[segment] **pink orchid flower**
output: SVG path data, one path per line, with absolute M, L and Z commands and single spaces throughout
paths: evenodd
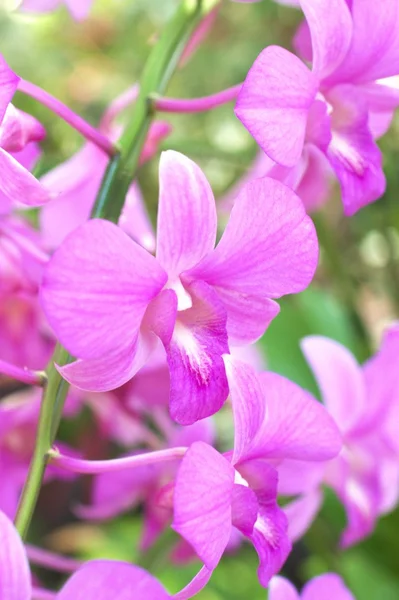
M 161 339 L 166 351 L 171 377 L 170 406 L 172 417 L 181 424 L 189 424 L 214 413 L 221 407 L 228 395 L 227 381 L 221 355 L 229 351 L 228 336 L 231 344 L 248 344 L 260 337 L 280 308 L 272 299 L 304 289 L 312 279 L 317 264 L 318 248 L 314 227 L 297 196 L 282 184 L 270 179 L 257 180 L 245 188 L 237 199 L 227 227 L 218 245 L 214 250 L 217 225 L 215 203 L 210 186 L 201 170 L 189 159 L 175 152 L 162 153 L 160 165 L 160 192 L 156 259 L 111 223 L 97 219 L 86 223 L 69 235 L 54 254 L 45 271 L 41 292 L 42 304 L 50 324 L 60 340 L 79 360 L 60 369 L 63 376 L 77 387 L 98 391 L 115 388 L 132 378 L 145 362 L 157 339 Z
M 353 0 L 350 8 L 345 0 L 301 0 L 300 4 L 305 14 L 311 35 L 313 66 L 311 70 L 295 56 L 283 48 L 270 46 L 259 55 L 249 73 L 237 100 L 236 114 L 269 157 L 278 164 L 293 169 L 300 160 L 305 148 L 315 147 L 325 154 L 340 181 L 345 214 L 352 215 L 363 206 L 378 199 L 385 191 L 385 179 L 382 169 L 381 154 L 374 140 L 369 117 L 376 113 L 391 113 L 399 104 L 399 93 L 386 79 L 399 74 L 399 55 L 395 41 L 399 30 L 399 5 L 393 0 L 385 0 L 378 6 L 371 0 Z
M 88 18 L 93 0 L 24 0 L 22 4 L 21 9 L 28 12 L 49 12 L 55 10 L 60 6 L 65 5 L 74 19 L 78 21 Z
M 333 573 L 326 573 L 313 579 L 306 584 L 300 595 L 296 590 L 294 586 L 286 579 L 280 576 L 276 576 L 271 580 L 269 588 L 269 600 L 355 600 L 352 594 L 339 576 Z
M 322 481 L 334 490 L 345 507 L 347 518 L 347 524 L 341 539 L 341 545 L 348 546 L 358 542 L 372 532 L 379 516 L 393 509 L 397 504 L 399 497 L 399 477 L 397 431 L 397 416 L 399 408 L 399 378 L 396 366 L 399 347 L 399 328 L 396 324 L 387 331 L 380 351 L 362 366 L 358 365 L 352 354 L 345 348 L 333 340 L 317 336 L 305 338 L 302 345 L 305 356 L 313 371 L 321 391 L 325 406 L 336 422 L 342 434 L 344 444 L 340 455 L 324 465 L 281 464 L 279 471 L 282 494 L 305 493 L 286 508 L 291 525 L 292 538 L 296 539 L 304 533 L 319 510 L 322 500 L 320 485 Z
M 208 571 L 215 569 L 229 542 L 233 528 L 237 529 L 253 543 L 258 553 L 260 562 L 258 574 L 261 585 L 267 586 L 272 576 L 279 571 L 292 548 L 287 533 L 287 518 L 277 504 L 277 472 L 272 464 L 289 457 L 305 460 L 325 460 L 336 455 L 341 447 L 341 437 L 333 421 L 323 407 L 306 392 L 285 378 L 272 373 L 257 375 L 251 367 L 225 355 L 228 380 L 232 401 L 235 426 L 234 450 L 226 455 L 219 454 L 215 449 L 203 442 L 195 442 L 185 454 L 178 472 L 173 493 L 174 513 L 173 528 L 192 546 Z
M 39 206 L 47 202 L 50 198 L 50 194 L 29 171 L 18 159 L 21 152 L 36 141 L 40 141 L 45 135 L 44 129 L 36 119 L 14 108 L 11 102 L 18 85 L 19 79 L 7 65 L 4 59 L 0 54 L 0 214 L 8 213 L 15 203 L 31 206 Z

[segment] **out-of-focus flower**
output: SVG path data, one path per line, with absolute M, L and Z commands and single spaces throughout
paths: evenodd
M 278 164 L 290 168 L 295 168 L 307 146 L 316 147 L 326 155 L 341 184 L 345 214 L 351 215 L 365 205 L 378 199 L 385 190 L 385 179 L 382 169 L 381 154 L 373 138 L 376 131 L 399 104 L 398 90 L 390 85 L 388 78 L 399 75 L 399 56 L 395 42 L 399 29 L 399 5 L 393 0 L 385 0 L 378 8 L 373 1 L 353 0 L 349 9 L 345 0 L 325 0 L 316 3 L 312 0 L 301 0 L 300 4 L 305 14 L 311 35 L 313 67 L 311 71 L 295 56 L 282 48 L 270 46 L 259 55 L 249 73 L 238 98 L 236 109 L 237 115 L 269 157 Z M 370 118 L 376 114 L 373 125 Z
M 304 495 L 286 509 L 292 524 L 294 538 L 299 537 L 309 525 L 320 507 L 322 496 L 318 490 L 322 481 L 334 490 L 345 507 L 347 518 L 347 524 L 340 541 L 343 546 L 354 544 L 371 533 L 379 516 L 391 510 L 396 506 L 399 496 L 399 473 L 396 423 L 399 406 L 399 376 L 396 366 L 399 347 L 399 328 L 396 324 L 388 330 L 378 353 L 361 367 L 349 351 L 333 340 L 316 336 L 303 339 L 302 347 L 320 388 L 325 406 L 336 422 L 342 434 L 344 444 L 340 455 L 322 467 L 315 465 L 282 465 L 280 476 L 283 493 L 289 494 L 304 491 Z M 294 472 L 301 472 L 300 481 L 292 477 Z
M 82 20 L 88 17 L 93 0 L 24 0 L 20 9 L 29 12 L 50 12 L 62 5 L 66 6 L 74 19 L 78 20 Z
M 256 374 L 249 366 L 225 355 L 229 386 L 232 400 L 235 428 L 234 450 L 224 455 L 202 442 L 195 442 L 185 454 L 178 472 L 173 493 L 174 515 L 173 527 L 194 549 L 210 572 L 216 567 L 230 539 L 233 526 L 252 541 L 259 555 L 260 565 L 258 574 L 261 585 L 267 586 L 271 577 L 278 572 L 287 557 L 291 547 L 287 532 L 287 521 L 283 511 L 277 506 L 277 472 L 272 464 L 288 457 L 304 460 L 324 460 L 337 454 L 341 446 L 341 437 L 333 421 L 323 407 L 306 392 L 281 376 L 271 373 Z
M 197 165 L 182 155 L 169 151 L 162 154 L 160 166 L 160 192 L 156 259 L 145 251 L 113 224 L 102 220 L 92 220 L 74 231 L 55 252 L 45 272 L 41 293 L 44 310 L 59 339 L 79 360 L 61 369 L 63 376 L 78 387 L 98 391 L 115 388 L 127 381 L 143 366 L 158 336 L 165 346 L 171 377 L 170 411 L 174 419 L 181 424 L 188 424 L 217 412 L 229 393 L 221 354 L 228 352 L 227 334 L 231 344 L 246 345 L 260 337 L 280 308 L 272 299 L 304 289 L 312 279 L 317 264 L 318 248 L 314 227 L 297 196 L 281 183 L 267 178 L 250 183 L 238 197 L 222 239 L 214 250 L 217 225 L 215 202 L 208 182 Z
M 14 108 L 11 102 L 18 85 L 19 79 L 8 66 L 1 54 L 0 56 L 0 214 L 7 214 L 16 203 L 32 206 L 39 206 L 47 202 L 51 198 L 50 194 L 18 159 L 18 155 L 35 142 L 41 140 L 45 135 L 44 129 L 36 119 Z
M 285 578 L 278 576 L 272 578 L 269 588 L 269 600 L 355 600 L 353 595 L 345 585 L 341 577 L 333 573 L 327 573 L 314 578 L 306 584 L 300 595 L 296 590 L 294 586 Z

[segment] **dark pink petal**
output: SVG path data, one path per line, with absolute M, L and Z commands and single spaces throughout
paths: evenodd
M 332 169 L 325 155 L 315 146 L 309 144 L 305 147 L 304 156 L 306 163 L 306 169 L 299 183 L 295 189 L 296 192 L 303 202 L 307 212 L 310 213 L 321 207 L 328 199 L 332 191 L 333 175 Z
M 177 317 L 177 306 L 178 302 L 176 294 L 172 289 L 163 289 L 154 300 L 152 300 L 148 307 L 143 320 L 142 327 L 155 333 L 160 339 L 164 345 L 170 344 L 172 337 Z
M 31 600 L 32 589 L 31 588 L 31 576 L 27 556 L 22 542 L 18 534 L 11 521 L 0 510 L 0 597 L 5 600 Z
M 165 345 L 170 373 L 170 412 L 173 419 L 183 425 L 188 425 L 213 414 L 219 410 L 228 396 L 228 387 L 222 355 L 229 352 L 227 340 L 226 325 L 226 313 L 215 292 L 203 282 L 195 282 L 188 289 L 193 300 L 193 307 L 179 313 L 171 342 Z
M 111 600 L 132 600 L 167 600 L 171 597 L 154 577 L 140 567 L 123 562 L 107 560 L 94 560 L 88 562 L 82 567 L 70 578 L 57 595 L 57 600 Z
M 316 577 L 306 584 L 302 591 L 301 600 L 355 600 L 355 598 L 345 585 L 342 579 L 338 575 L 331 573 L 327 573 Z
M 269 46 L 258 56 L 249 72 L 238 97 L 235 112 L 237 116 L 269 157 L 279 164 L 290 167 L 295 165 L 299 161 L 303 148 L 309 109 L 315 98 L 318 88 L 318 79 L 297 57 L 286 50 L 276 46 Z
M 319 386 L 325 406 L 336 422 L 343 433 L 347 432 L 356 425 L 366 407 L 366 390 L 362 372 L 353 355 L 344 347 L 336 341 L 320 336 L 310 336 L 302 340 L 301 347 L 306 359 L 312 370 Z
M 258 515 L 259 504 L 255 492 L 250 488 L 240 484 L 235 484 L 233 489 L 232 502 L 232 524 L 244 535 L 248 537 L 253 533 L 253 529 Z
M 143 196 L 138 183 L 134 180 L 128 191 L 122 213 L 118 223 L 121 228 L 144 248 L 152 253 L 155 251 L 156 245 L 154 232 L 145 204 Z
M 237 198 L 225 231 L 215 251 L 187 274 L 190 278 L 203 279 L 218 291 L 222 290 L 222 299 L 234 310 L 227 316 L 237 337 L 239 333 L 239 315 L 243 316 L 243 300 L 248 299 L 249 306 L 244 325 L 247 330 L 250 318 L 254 320 L 253 331 L 261 331 L 255 317 L 254 304 L 259 308 L 267 306 L 265 301 L 269 298 L 277 298 L 285 294 L 298 292 L 306 288 L 312 279 L 318 262 L 318 247 L 315 229 L 311 220 L 306 214 L 302 203 L 296 194 L 285 185 L 273 179 L 265 178 L 255 180 L 244 187 Z M 273 311 L 270 304 L 265 316 L 261 311 L 256 318 L 266 327 Z M 238 295 L 241 296 L 239 313 L 233 307 Z M 248 342 L 248 335 L 244 329 L 242 336 L 244 341 Z
M 202 442 L 195 442 L 187 452 L 183 459 L 176 478 L 174 497 L 174 516 L 173 527 L 194 549 L 209 570 L 213 570 L 218 563 L 229 541 L 232 524 L 232 498 L 234 482 L 234 470 L 230 463 L 214 449 Z
M 212 570 L 208 570 L 206 567 L 202 567 L 202 568 L 199 572 L 187 586 L 178 593 L 174 594 L 173 598 L 176 600 L 187 600 L 191 598 L 201 591 L 206 585 L 210 579 L 212 574 Z
M 132 333 L 133 342 L 130 345 L 117 351 L 108 354 L 104 357 L 93 359 L 81 359 L 62 367 L 55 365 L 65 380 L 80 389 L 96 392 L 101 392 L 113 390 L 119 387 L 131 379 L 141 368 L 145 363 L 156 345 L 156 337 L 149 335 L 143 336 Z
M 148 305 L 165 284 L 167 276 L 152 256 L 133 241 L 117 226 L 109 222 L 97 219 L 86 223 L 70 234 L 53 256 L 45 270 L 41 292 L 41 299 L 46 315 L 58 338 L 72 354 L 80 358 L 96 359 L 130 346 L 135 338 Z
M 0 147 L 9 152 L 20 152 L 28 143 L 42 140 L 46 134 L 44 127 L 32 116 L 17 109 L 11 104 L 9 104 L 0 127 Z
M 12 202 L 18 202 L 24 205 L 33 207 L 40 206 L 51 200 L 52 196 L 49 190 L 45 188 L 42 184 L 9 153 L 0 148 L 0 191 L 5 198 Z
M 264 505 L 274 504 L 276 502 L 277 494 L 278 474 L 276 470 L 267 460 L 261 459 L 253 459 L 249 460 L 246 460 L 235 466 L 241 476 L 255 493 L 258 501 Z
M 337 67 L 341 64 L 347 53 L 352 39 L 352 21 L 351 14 L 345 0 L 319 0 L 316 2 L 313 0 L 301 0 L 300 3 L 310 29 L 312 42 L 313 70 L 321 79 L 326 77 L 335 71 Z
M 180 66 L 185 66 L 186 64 L 195 53 L 211 31 L 218 15 L 220 9 L 220 5 L 216 5 L 201 21 L 192 34 L 185 48 L 180 60 Z
M 348 53 L 337 72 L 332 75 L 331 80 L 335 82 L 348 82 L 365 83 L 391 76 L 397 75 L 399 71 L 399 50 L 397 42 L 399 27 L 399 4 L 393 0 L 383 0 L 379 3 L 369 0 L 353 0 L 351 9 L 353 22 L 353 29 L 352 42 Z
M 232 458 L 232 463 L 234 464 L 240 461 L 251 447 L 256 436 L 265 418 L 267 408 L 264 394 L 258 376 L 252 367 L 228 355 L 224 355 L 224 359 L 227 377 L 233 408 L 235 433 L 234 442 L 234 450 Z
M 160 183 L 157 234 L 157 250 L 156 255 L 159 262 L 166 271 L 171 281 L 176 280 L 181 272 L 194 266 L 208 253 L 215 247 L 217 223 L 215 202 L 211 188 L 205 176 L 199 167 L 192 161 L 183 155 L 173 151 L 168 151 L 161 154 L 159 173 Z
M 323 495 L 319 489 L 314 490 L 284 506 L 284 511 L 288 520 L 288 535 L 292 542 L 295 542 L 303 536 L 309 528 L 313 522 L 322 505 Z
M 269 586 L 269 591 L 268 600 L 300 600 L 300 597 L 294 586 L 286 579 L 280 576 L 276 576 L 271 579 Z
M 2 121 L 8 106 L 12 99 L 16 91 L 18 84 L 20 78 L 9 68 L 5 60 L 0 53 L 0 125 Z
M 306 140 L 307 144 L 312 144 L 324 151 L 326 151 L 331 141 L 332 136 L 331 129 L 331 120 L 328 111 L 327 104 L 321 100 L 315 100 L 311 106 L 309 112 L 306 134 Z
M 341 436 L 335 423 L 324 407 L 309 393 L 291 381 L 274 373 L 266 372 L 259 374 L 267 409 L 266 418 L 253 443 L 250 452 L 251 456 L 275 458 L 288 458 L 300 460 L 322 461 L 332 458 L 338 454 L 342 446 Z
M 254 545 L 259 557 L 260 562 L 258 572 L 259 581 L 262 586 L 267 587 L 271 578 L 279 572 L 287 558 L 291 550 L 291 543 L 287 534 L 287 520 L 285 515 L 282 510 L 276 504 L 261 508 L 256 524 L 255 524 L 253 533 L 250 538 Z

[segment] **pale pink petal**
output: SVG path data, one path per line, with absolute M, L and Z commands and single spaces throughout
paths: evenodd
M 211 447 L 201 442 L 195 442 L 187 452 L 183 459 L 176 478 L 174 496 L 174 515 L 173 528 L 189 542 L 205 565 L 210 570 L 214 569 L 218 563 L 229 541 L 232 524 L 232 499 L 234 480 L 234 469 L 226 459 Z
M 40 206 L 51 200 L 52 196 L 49 190 L 45 188 L 42 184 L 9 153 L 0 148 L 0 192 L 12 202 L 18 202 L 24 205 L 33 207 Z
M 309 109 L 315 98 L 318 87 L 317 77 L 294 55 L 282 48 L 275 46 L 268 46 L 258 57 L 249 72 L 238 97 L 235 112 L 237 116 L 269 157 L 279 164 L 290 167 L 295 165 L 299 160 L 302 152 L 305 139 L 306 127 Z
M 307 531 L 313 522 L 322 505 L 323 495 L 319 489 L 316 489 L 284 506 L 284 511 L 288 520 L 288 535 L 292 542 L 299 540 Z
M 166 274 L 153 257 L 132 240 L 117 225 L 97 219 L 88 222 L 72 232 L 54 254 L 45 271 L 41 291 L 41 299 L 46 315 L 58 338 L 75 357 L 95 359 L 128 347 L 134 340 L 148 304 L 159 293 L 166 281 Z
M 62 367 L 55 365 L 63 378 L 76 387 L 80 389 L 96 392 L 101 392 L 113 390 L 119 387 L 131 379 L 142 367 L 155 347 L 156 343 L 156 337 L 149 335 L 143 336 L 132 333 L 132 343 L 116 352 L 110 352 L 104 357 L 93 359 L 81 359 Z
M 266 419 L 253 441 L 250 453 L 254 457 L 267 456 L 271 458 L 288 458 L 300 460 L 321 461 L 332 458 L 338 454 L 342 446 L 341 436 L 335 423 L 324 407 L 308 392 L 289 380 L 274 373 L 266 372 L 258 375 L 260 380 L 267 407 Z
M 286 579 L 280 576 L 276 576 L 271 579 L 269 586 L 269 591 L 268 600 L 300 600 L 299 594 L 297 592 L 294 586 Z
M 222 355 L 229 352 L 226 329 L 226 314 L 223 306 L 212 289 L 203 282 L 195 282 L 188 289 L 193 301 L 192 308 L 180 312 L 175 327 L 171 342 L 165 346 L 170 373 L 170 412 L 173 419 L 184 426 L 213 414 L 219 410 L 228 396 L 228 387 Z
M 4 600 L 31 600 L 31 576 L 27 556 L 22 542 L 18 534 L 11 521 L 0 510 L 0 597 Z
M 357 420 L 366 408 L 366 389 L 361 370 L 354 357 L 348 350 L 336 341 L 320 336 L 310 336 L 302 340 L 301 347 L 306 359 L 312 370 L 319 386 L 325 406 L 336 422 L 343 433 L 347 432 L 356 425 Z
M 51 11 L 58 7 L 63 0 L 24 0 L 20 9 L 24 11 L 40 12 L 44 12 Z
M 134 596 L 134 600 L 167 600 L 171 597 L 154 577 L 138 566 L 123 562 L 107 560 L 94 560 L 88 562 L 76 572 L 71 577 L 56 596 L 56 600 L 109 600 L 111 596 L 113 600 L 131 600 Z
M 254 545 L 259 557 L 258 579 L 261 585 L 267 587 L 271 578 L 279 572 L 287 558 L 291 550 L 291 543 L 287 534 L 287 520 L 285 515 L 282 510 L 275 504 L 271 504 L 270 506 L 262 508 L 255 524 L 253 533 L 250 538 Z
M 306 584 L 302 591 L 301 600 L 355 600 L 355 598 L 345 585 L 342 579 L 338 575 L 331 573 L 327 573 L 316 577 Z
M 155 236 L 140 188 L 137 182 L 133 182 L 128 191 L 122 213 L 118 223 L 121 228 L 144 248 L 150 252 L 154 252 L 156 247 Z
M 397 75 L 399 71 L 399 50 L 397 42 L 399 27 L 399 6 L 397 2 L 390 0 L 382 0 L 378 4 L 372 0 L 353 0 L 351 9 L 353 21 L 353 29 L 352 42 L 348 54 L 338 70 L 332 76 L 332 82 L 344 82 L 349 81 L 359 83 L 365 83 L 386 77 Z
M 233 307 L 237 295 L 246 298 L 260 308 L 267 298 L 277 298 L 285 294 L 298 292 L 306 288 L 312 279 L 318 262 L 318 247 L 315 229 L 311 219 L 307 216 L 302 203 L 296 194 L 283 184 L 273 179 L 263 178 L 254 181 L 246 185 L 237 198 L 225 231 L 216 249 L 195 268 L 187 273 L 187 277 L 205 280 L 217 290 L 222 290 L 224 302 L 231 293 L 229 305 Z M 270 305 L 265 317 L 261 312 L 258 317 L 266 327 L 271 315 Z M 248 315 L 254 317 L 254 311 L 249 303 Z M 244 330 L 242 337 L 244 342 L 248 342 L 248 336 Z M 233 330 L 238 333 L 239 324 L 235 322 Z M 259 325 L 253 324 L 253 330 L 259 329 Z
M 326 463 L 321 461 L 317 462 L 287 459 L 279 462 L 277 466 L 278 476 L 278 490 L 280 495 L 292 496 L 309 492 L 321 485 L 326 469 Z
M 11 104 L 9 104 L 0 127 L 0 147 L 6 151 L 15 153 L 21 151 L 28 143 L 42 140 L 46 134 L 44 127 L 32 116 L 17 109 Z
M 318 210 L 329 198 L 332 191 L 333 177 L 333 171 L 325 155 L 315 146 L 310 144 L 305 147 L 304 156 L 306 163 L 306 169 L 299 183 L 295 189 L 296 192 L 301 199 L 308 213 Z
M 294 48 L 297 55 L 305 61 L 311 64 L 313 55 L 312 42 L 309 26 L 305 18 L 300 24 L 296 32 L 292 42 Z
M 86 19 L 89 15 L 92 3 L 93 0 L 65 0 L 71 14 L 74 19 L 78 21 Z
M 159 262 L 167 272 L 171 281 L 175 280 L 181 272 L 194 266 L 208 253 L 215 247 L 217 223 L 215 202 L 211 188 L 204 174 L 196 164 L 182 154 L 172 151 L 168 151 L 161 154 L 159 171 L 160 187 L 157 232 L 157 251 L 156 255 Z
M 232 464 L 239 462 L 251 446 L 255 437 L 265 418 L 266 410 L 266 402 L 258 376 L 251 366 L 240 361 L 226 354 L 223 358 L 225 363 L 228 383 L 233 407 L 235 436 L 234 439 L 234 450 L 232 458 Z
M 20 78 L 9 68 L 3 56 L 0 53 L 0 125 L 2 121 L 8 106 L 12 99 L 16 91 L 18 84 Z
M 337 67 L 341 64 L 347 53 L 352 39 L 352 21 L 351 14 L 345 0 L 300 0 L 300 4 L 305 16 L 310 29 L 312 42 L 313 70 L 321 79 L 326 77 L 335 71 Z

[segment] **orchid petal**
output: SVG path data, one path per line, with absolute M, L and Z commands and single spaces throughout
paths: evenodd
M 321 79 L 326 77 L 335 71 L 343 61 L 348 51 L 352 37 L 352 20 L 350 11 L 345 0 L 301 0 L 300 3 L 310 29 L 312 41 L 313 70 Z
M 322 598 L 326 600 L 330 599 L 339 600 L 355 600 L 352 594 L 345 585 L 341 578 L 337 575 L 332 573 L 327 573 L 316 577 L 306 584 L 302 591 L 301 600 L 319 600 Z
M 33 207 L 40 206 L 50 201 L 52 197 L 50 192 L 26 169 L 10 154 L 0 147 L 0 192 L 12 202 L 18 202 L 24 205 Z
M 267 408 L 267 415 L 262 427 L 258 432 L 252 444 L 250 452 L 250 456 L 266 456 L 270 458 L 288 458 L 300 460 L 322 461 L 330 459 L 338 454 L 342 446 L 341 436 L 335 423 L 324 407 L 306 391 L 299 386 L 287 379 L 274 373 L 263 372 L 259 376 Z
M 18 534 L 11 521 L 0 510 L 0 597 L 4 600 L 31 600 L 32 589 L 31 588 L 31 576 L 27 556 L 22 542 Z
M 321 491 L 316 489 L 284 506 L 284 511 L 288 520 L 288 535 L 292 542 L 299 540 L 307 531 L 313 522 L 322 505 L 323 496 Z
M 172 151 L 162 153 L 159 167 L 160 186 L 157 233 L 157 250 L 156 255 L 159 262 L 167 272 L 170 280 L 176 279 L 181 272 L 194 266 L 208 253 L 213 250 L 216 240 L 217 223 L 215 202 L 211 188 L 204 174 L 196 164 L 182 154 Z
M 256 302 L 260 308 L 267 298 L 277 298 L 285 294 L 298 292 L 307 287 L 313 276 L 318 262 L 318 246 L 314 226 L 311 220 L 306 214 L 302 203 L 296 194 L 280 182 L 267 178 L 253 181 L 245 186 L 237 198 L 225 231 L 216 249 L 195 268 L 187 272 L 187 277 L 201 279 L 214 287 L 217 291 L 222 290 L 224 302 L 230 294 L 229 306 L 233 306 L 237 296 Z M 250 317 L 254 318 L 254 310 L 250 307 L 247 312 Z M 270 309 L 265 319 L 264 326 L 270 319 Z M 234 331 L 238 331 L 238 326 L 235 322 Z M 248 341 L 248 336 L 244 334 L 244 340 Z M 233 309 L 232 314 L 233 323 L 235 314 Z M 257 318 L 263 320 L 261 313 Z M 244 305 L 241 299 L 240 306 Z
M 173 528 L 190 544 L 209 570 L 215 569 L 229 541 L 232 524 L 232 499 L 234 480 L 234 470 L 230 463 L 214 449 L 202 442 L 195 442 L 189 449 L 183 459 L 176 478 L 174 496 L 174 515 Z
M 241 532 L 248 537 L 252 535 L 254 526 L 257 519 L 259 504 L 255 492 L 250 488 L 240 484 L 235 484 L 233 489 L 232 502 L 232 524 Z
M 336 341 L 320 336 L 310 336 L 302 340 L 301 347 L 307 361 L 312 369 L 322 395 L 325 406 L 336 422 L 342 432 L 347 432 L 355 425 L 357 420 L 366 407 L 366 389 L 361 370 L 354 357 L 348 350 Z
M 309 109 L 315 98 L 318 88 L 318 79 L 297 57 L 286 50 L 276 46 L 269 46 L 260 53 L 250 70 L 238 96 L 235 113 L 267 155 L 274 161 L 284 166 L 290 167 L 295 165 L 299 160 L 302 152 L 305 139 L 306 127 Z
M 159 293 L 166 281 L 166 274 L 151 255 L 134 242 L 117 226 L 107 221 L 96 219 L 86 223 L 70 234 L 54 254 L 45 271 L 41 291 L 42 304 L 49 321 L 62 344 L 74 355 L 80 358 L 95 359 L 129 346 L 136 335 L 147 307 L 151 300 Z
M 293 584 L 286 579 L 280 576 L 274 576 L 271 580 L 269 586 L 269 591 L 268 600 L 300 600 L 300 597 Z
M 0 53 L 0 125 L 2 121 L 8 106 L 12 99 L 17 89 L 20 78 L 9 68 L 5 60 Z
M 107 560 L 94 560 L 87 563 L 73 574 L 56 597 L 57 600 L 109 600 L 111 594 L 113 600 L 129 600 L 133 597 L 137 600 L 167 600 L 171 598 L 160 583 L 151 575 L 140 567 L 123 562 Z
M 131 379 L 141 368 L 145 363 L 156 344 L 156 338 L 150 335 L 142 336 L 143 335 L 132 334 L 133 341 L 130 345 L 116 352 L 110 353 L 103 357 L 95 359 L 88 359 L 78 360 L 64 366 L 55 366 L 63 378 L 76 387 L 80 389 L 96 392 L 101 392 L 113 390 L 119 387 Z
M 276 468 L 278 472 L 278 490 L 280 495 L 287 496 L 293 496 L 299 494 L 307 493 L 319 487 L 322 483 L 326 468 L 326 463 L 321 461 L 317 462 L 286 459 L 281 461 Z
M 287 520 L 282 510 L 275 504 L 261 509 L 256 523 L 255 524 L 253 533 L 250 538 L 254 545 L 259 557 L 260 562 L 258 572 L 259 581 L 262 586 L 267 587 L 272 577 L 280 571 L 291 550 L 291 543 L 287 535 Z
M 223 358 L 225 363 L 228 383 L 232 401 L 235 431 L 234 450 L 231 463 L 235 464 L 243 457 L 251 446 L 256 435 L 264 420 L 266 412 L 266 403 L 260 381 L 257 374 L 252 367 L 226 354 Z
M 206 585 L 210 579 L 213 571 L 209 570 L 204 566 L 199 572 L 186 587 L 172 597 L 176 600 L 187 600 L 191 598 L 202 590 Z
M 170 373 L 170 412 L 173 419 L 184 426 L 213 414 L 219 410 L 228 396 L 228 387 L 222 355 L 229 351 L 228 346 L 226 328 L 226 314 L 224 309 L 213 290 L 203 282 L 195 282 L 188 288 L 193 301 L 192 308 L 180 312 L 170 344 L 165 345 Z

